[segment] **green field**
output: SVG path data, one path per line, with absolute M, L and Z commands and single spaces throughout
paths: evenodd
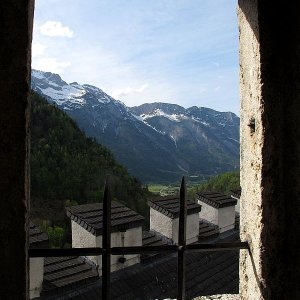
M 155 183 L 151 183 L 149 184 L 148 185 L 148 190 L 154 194 L 162 196 L 165 196 L 177 194 L 179 193 L 180 186 L 179 182 L 178 184 L 172 183 L 174 184 L 165 184 Z M 187 185 L 188 195 L 189 193 L 189 191 L 195 186 L 201 183 L 203 183 L 203 181 L 199 182 L 189 182 Z
M 149 184 L 148 187 L 149 191 L 157 195 L 164 196 L 177 194 L 179 190 L 179 186 L 173 185 L 172 184 L 166 185 L 162 184 L 158 184 L 152 183 L 154 184 Z

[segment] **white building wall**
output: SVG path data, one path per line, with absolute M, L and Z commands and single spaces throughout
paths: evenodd
M 217 208 L 211 206 L 205 203 L 200 200 L 198 200 L 198 205 L 199 203 L 202 207 L 201 212 L 199 212 L 199 217 L 220 227 L 219 228 L 220 233 L 221 233 L 234 228 L 235 224 L 235 207 L 234 205 L 217 209 Z
M 198 205 L 199 203 L 202 207 L 200 212 L 199 213 L 199 218 L 206 220 L 211 223 L 216 224 L 214 225 L 219 225 L 219 220 L 218 209 L 211 206 L 200 200 L 198 200 Z
M 198 241 L 199 229 L 199 217 L 198 213 L 195 214 L 187 215 L 186 236 L 186 244 L 190 244 Z M 175 243 L 178 243 L 178 234 L 179 222 L 179 218 L 176 218 L 172 220 L 173 240 Z
M 95 247 L 97 246 L 96 241 L 96 236 L 95 236 L 77 223 L 75 221 L 71 220 L 72 238 L 72 248 L 80 248 Z M 98 256 L 89 256 L 89 259 L 93 261 L 93 262 L 97 264 L 99 259 Z
M 170 218 L 150 207 L 150 229 L 160 233 L 165 236 L 171 239 L 173 239 L 173 228 L 172 219 Z
M 150 207 L 150 229 L 160 233 L 165 236 L 171 239 L 176 243 L 178 243 L 178 234 L 179 218 L 173 219 Z M 196 214 L 188 215 L 187 218 L 187 230 L 186 239 L 188 244 L 198 241 L 199 229 L 199 217 L 197 212 Z
M 44 258 L 42 257 L 39 257 L 35 258 L 30 258 L 30 266 L 29 270 L 30 274 L 30 299 L 32 299 L 40 297 L 40 292 L 41 294 L 43 280 L 44 264 Z
M 219 208 L 219 223 L 220 233 L 224 232 L 231 229 L 234 229 L 235 225 L 235 206 L 229 206 L 227 207 Z
M 102 247 L 102 235 L 98 236 L 95 236 L 74 221 L 72 221 L 72 247 L 82 248 L 87 247 Z M 134 228 L 128 229 L 124 232 L 113 232 L 111 235 L 111 247 L 134 246 L 142 246 L 142 226 Z M 118 258 L 124 257 L 121 255 L 111 255 L 111 271 L 115 271 L 132 265 L 140 262 L 140 254 L 135 254 L 133 255 L 126 255 L 124 256 L 126 260 L 125 263 L 120 263 Z M 99 275 L 101 275 L 102 265 L 102 256 L 88 256 L 99 268 Z M 122 239 L 122 234 L 124 237 L 124 245 Z

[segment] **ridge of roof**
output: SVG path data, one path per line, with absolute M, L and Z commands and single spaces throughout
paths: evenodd
M 238 189 L 229 191 L 231 192 L 231 196 L 236 198 L 240 199 L 241 195 L 241 188 Z
M 163 197 L 158 197 L 148 200 L 148 205 L 152 208 L 173 219 L 179 217 L 179 208 L 180 210 L 179 196 L 167 196 Z M 187 215 L 189 215 L 197 213 L 201 211 L 201 205 L 197 204 L 194 200 L 187 200 Z
M 91 204 L 87 204 L 74 206 L 66 208 L 66 212 L 68 217 L 75 222 L 80 225 L 88 231 L 97 236 L 102 234 L 103 208 L 103 203 L 93 203 Z M 111 232 L 116 232 L 122 230 L 126 230 L 132 228 L 138 227 L 143 225 L 144 221 L 144 217 L 135 212 L 124 205 L 116 201 L 112 201 L 111 208 Z
M 235 205 L 237 204 L 237 200 L 226 195 L 222 194 L 218 192 L 208 191 L 210 192 L 201 192 L 197 193 L 198 199 L 199 200 L 205 203 L 210 206 L 217 208 L 221 208 Z

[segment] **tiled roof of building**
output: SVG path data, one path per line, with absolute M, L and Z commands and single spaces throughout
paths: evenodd
M 155 232 L 151 231 L 143 231 L 142 240 L 143 247 L 144 246 L 159 246 L 163 245 L 172 244 L 172 242 L 171 240 L 166 238 L 166 237 L 161 236 Z M 162 254 L 155 254 L 151 253 L 153 254 L 142 254 L 141 257 L 141 261 L 144 262 L 155 259 L 158 257 L 165 256 Z
M 75 206 L 66 208 L 67 216 L 90 232 L 95 235 L 101 235 L 102 233 L 103 207 L 103 203 L 96 203 L 92 204 L 79 205 Z M 113 201 L 111 207 L 111 232 L 115 232 L 120 230 L 124 230 L 136 227 L 142 226 L 145 218 L 134 211 L 115 201 Z
M 167 196 L 165 197 L 161 197 L 149 200 L 148 203 L 149 206 L 167 216 L 173 219 L 178 217 L 179 215 L 179 197 L 177 196 Z M 201 205 L 197 204 L 194 200 L 187 200 L 187 213 L 188 215 L 197 213 L 201 211 Z
M 199 241 L 203 242 L 204 241 L 218 236 L 219 235 L 219 231 L 218 226 L 215 225 L 206 221 L 207 220 L 200 219 L 199 224 Z
M 85 284 L 93 282 L 100 279 L 97 271 L 93 265 L 86 262 L 84 258 L 80 257 L 49 257 L 45 258 L 44 265 L 44 272 L 43 289 L 41 299 L 49 297 L 53 295 L 57 296 L 62 293 L 62 289 L 65 292 L 72 289 L 80 284 Z
M 29 238 L 30 248 L 47 248 L 49 245 L 48 235 L 38 228 L 34 223 L 30 221 L 29 226 Z
M 223 194 L 216 192 L 199 192 L 198 194 L 197 192 L 198 198 L 199 200 L 213 207 L 218 208 L 226 207 L 235 205 L 237 204 L 237 200 Z
M 235 198 L 240 199 L 241 195 L 241 187 L 240 189 L 234 190 L 232 190 L 230 191 L 232 196 Z
M 160 258 L 145 264 L 139 264 L 111 273 L 111 299 L 116 300 L 164 299 L 169 298 L 173 299 L 176 298 L 177 288 L 177 255 L 173 255 Z M 239 291 L 239 250 L 231 251 L 201 252 L 193 252 L 186 255 L 186 294 L 188 300 L 202 295 L 225 294 L 237 294 Z M 57 299 L 92 300 L 101 299 L 101 277 L 97 282 L 87 285 L 74 287 L 71 293 L 69 291 L 57 293 L 57 298 L 41 298 L 44 299 Z M 234 239 L 239 238 L 236 232 Z M 231 241 L 234 236 L 230 236 Z

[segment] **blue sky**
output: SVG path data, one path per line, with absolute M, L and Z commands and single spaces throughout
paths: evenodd
M 185 107 L 196 106 L 203 106 L 222 111 L 232 111 L 239 114 L 238 61 L 238 32 L 236 12 L 236 0 L 87 0 L 36 0 L 32 62 L 33 68 L 58 73 L 68 82 L 90 83 L 97 86 L 129 106 L 155 101 L 175 103 Z

